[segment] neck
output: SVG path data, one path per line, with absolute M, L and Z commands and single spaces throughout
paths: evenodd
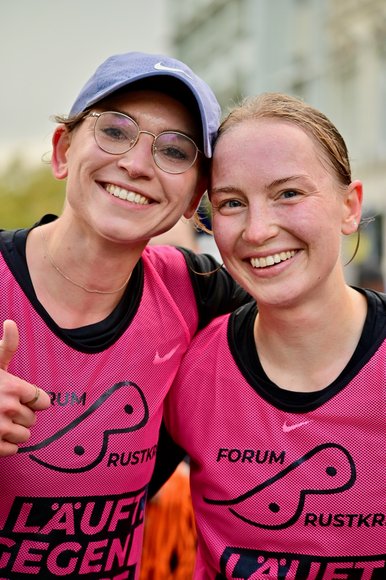
M 319 390 L 332 382 L 346 366 L 354 351 L 360 338 L 367 312 L 366 297 L 345 285 L 340 298 L 321 305 L 303 305 L 293 310 L 283 309 L 261 308 L 255 322 L 254 334 L 256 345 L 263 368 L 272 381 L 283 388 L 296 391 L 310 391 Z
M 61 328 L 74 328 L 96 323 L 106 318 L 118 304 L 125 290 L 132 271 L 141 255 L 139 249 L 133 253 L 129 248 L 108 243 L 95 248 L 91 242 L 86 249 L 84 235 L 75 236 L 67 230 L 63 232 L 63 226 L 58 224 L 60 218 L 53 223 L 35 228 L 28 234 L 26 250 L 27 264 L 37 298 L 49 315 Z M 45 242 L 42 237 L 42 229 L 45 230 Z M 59 268 L 60 272 L 52 263 L 52 259 Z M 117 274 L 123 274 L 117 278 Z
M 131 271 L 117 287 L 105 289 L 94 287 L 83 282 L 80 278 L 76 279 L 67 271 L 60 264 L 59 260 L 56 261 L 50 251 L 48 242 L 44 228 L 39 227 L 43 246 L 44 255 L 48 260 L 51 267 L 55 270 L 58 275 L 72 285 L 89 294 L 117 294 L 123 291 L 126 287 L 131 276 Z M 100 279 L 97 281 L 100 283 Z

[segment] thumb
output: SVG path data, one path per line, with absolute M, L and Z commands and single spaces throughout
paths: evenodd
M 18 329 L 16 323 L 12 320 L 5 320 L 3 323 L 3 335 L 0 341 L 0 369 L 7 370 L 9 364 L 18 347 L 19 341 L 19 336 Z

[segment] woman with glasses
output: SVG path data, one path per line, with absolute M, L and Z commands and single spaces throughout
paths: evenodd
M 210 256 L 199 256 L 181 248 L 148 246 L 148 240 L 172 228 L 182 215 L 191 218 L 206 188 L 208 160 L 219 120 L 219 107 L 211 89 L 182 62 L 160 55 L 131 53 L 109 57 L 83 87 L 67 118 L 61 117 L 53 135 L 52 170 L 57 179 L 66 179 L 66 200 L 60 217 L 47 215 L 31 228 L 0 232 L 1 312 L 4 331 L 0 347 L 0 442 L 1 495 L 0 512 L 0 576 L 17 580 L 31 575 L 46 579 L 61 577 L 111 579 L 138 578 L 147 486 L 154 466 L 163 401 L 183 355 L 197 329 L 218 313 L 229 311 L 248 298 Z
M 386 579 L 386 445 L 386 295 L 376 291 L 351 287 L 345 281 L 341 252 L 342 237 L 356 233 L 361 220 L 362 183 L 352 179 L 346 143 L 332 123 L 319 111 L 294 97 L 273 93 L 246 100 L 222 122 L 214 151 L 210 192 L 214 236 L 227 269 L 256 300 L 216 320 L 196 336 L 183 361 L 165 407 L 165 423 L 172 437 L 190 455 L 191 487 L 198 537 L 196 579 L 332 580 L 339 578 Z

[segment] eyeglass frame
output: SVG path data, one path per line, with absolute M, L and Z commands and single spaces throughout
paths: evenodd
M 158 135 L 146 130 L 141 130 L 137 122 L 131 116 L 119 111 L 110 111 L 103 111 L 99 112 L 93 111 L 89 112 L 84 118 L 92 117 L 95 118 L 94 130 L 93 131 L 95 142 L 100 149 L 106 153 L 113 155 L 122 155 L 133 149 L 138 142 L 140 134 L 147 134 L 153 137 L 152 150 L 152 157 L 158 168 L 167 173 L 172 174 L 181 174 L 189 170 L 196 162 L 199 154 L 203 154 L 193 139 L 184 133 L 179 131 L 171 130 L 162 131 Z M 135 140 L 129 148 L 119 153 L 114 153 L 107 150 L 100 146 L 96 136 L 96 127 L 98 119 L 105 114 L 111 114 L 124 117 L 130 120 L 137 128 L 137 135 Z M 181 171 L 169 171 L 160 166 L 156 156 L 156 139 L 165 134 L 170 134 L 182 136 L 192 143 L 196 150 L 194 159 L 189 166 Z

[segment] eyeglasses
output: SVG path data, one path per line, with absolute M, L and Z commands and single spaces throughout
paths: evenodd
M 176 131 L 164 131 L 157 135 L 148 131 L 140 130 L 135 120 L 125 114 L 111 111 L 105 111 L 100 113 L 92 112 L 87 116 L 95 118 L 94 134 L 95 140 L 100 149 L 110 154 L 119 155 L 126 153 L 135 146 L 141 133 L 153 136 L 152 155 L 155 163 L 162 170 L 168 173 L 177 174 L 185 172 L 192 167 L 196 160 L 199 152 L 198 147 L 191 138 L 184 134 Z

